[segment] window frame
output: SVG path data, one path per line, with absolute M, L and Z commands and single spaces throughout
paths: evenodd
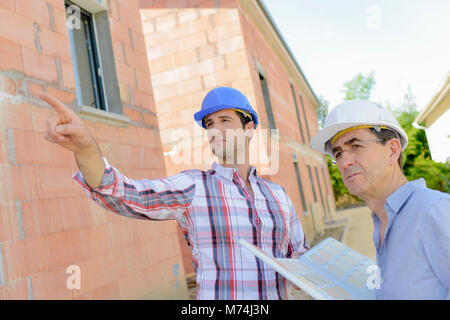
M 104 94 L 104 81 L 101 69 L 100 60 L 99 62 L 100 57 L 97 46 L 97 41 L 95 31 L 95 26 L 92 15 L 86 16 L 88 22 L 89 30 L 85 30 L 88 37 L 90 38 L 86 40 L 90 43 L 91 47 L 90 51 L 88 46 L 88 50 L 90 57 L 90 66 L 92 79 L 94 80 L 95 84 L 93 85 L 94 89 L 94 95 L 96 102 L 96 108 L 107 111 L 107 107 Z
M 311 139 L 311 138 L 308 124 L 307 119 L 306 113 L 304 105 L 302 93 L 301 95 L 299 92 L 298 96 L 299 96 L 302 109 L 305 123 L 308 139 L 308 143 Z
M 309 215 L 307 206 L 306 199 L 303 188 L 303 186 L 300 173 L 300 169 L 298 163 L 297 158 L 295 154 L 292 154 L 294 168 L 296 175 L 297 182 L 301 199 L 303 211 L 303 215 L 306 216 L 308 216 Z
M 316 175 L 316 178 L 318 186 L 320 198 L 323 209 L 326 210 L 327 215 L 328 213 L 328 209 L 327 211 L 326 209 L 324 199 L 323 193 L 321 185 L 318 171 L 317 166 L 314 166 L 314 170 Z
M 306 144 L 306 142 L 303 131 L 303 126 L 301 120 L 300 113 L 296 97 L 296 91 L 293 84 L 291 83 L 290 82 L 290 86 L 294 102 L 296 113 L 297 119 L 299 126 L 300 133 L 303 145 L 304 144 Z
M 67 8 L 72 5 L 80 8 L 80 17 L 83 23 L 83 15 L 87 17 L 90 27 L 86 32 L 91 37 L 92 51 L 90 52 L 88 47 L 88 53 L 94 54 L 89 59 L 90 76 L 92 80 L 96 79 L 97 88 L 92 88 L 97 102 L 95 107 L 84 104 L 80 97 L 82 94 L 80 83 L 79 71 L 76 61 L 75 41 L 70 38 L 71 48 L 71 53 L 74 60 L 74 73 L 76 85 L 76 91 L 78 102 L 77 108 L 80 115 L 84 118 L 92 120 L 100 120 L 107 123 L 115 125 L 126 126 L 130 123 L 130 119 L 123 114 L 123 109 L 115 63 L 108 13 L 108 8 L 93 1 L 87 0 L 64 0 L 65 8 L 67 14 Z M 102 37 L 97 36 L 102 33 Z
M 271 105 L 269 89 L 267 80 L 264 75 L 260 72 L 259 73 L 259 77 L 261 89 L 263 94 L 263 98 L 265 107 L 270 129 L 277 129 L 275 122 L 272 105 Z
M 307 165 L 307 169 L 309 174 L 311 185 L 311 186 L 313 193 L 314 203 L 318 202 L 318 198 L 316 192 L 314 183 L 313 178 L 313 177 L 310 165 Z

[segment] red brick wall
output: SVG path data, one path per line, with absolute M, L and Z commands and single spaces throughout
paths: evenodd
M 292 152 L 297 154 L 302 181 L 309 212 L 309 202 L 313 201 L 313 194 L 306 164 L 311 167 L 319 203 L 320 197 L 315 175 L 314 166 L 318 166 L 320 177 L 320 185 L 324 187 L 321 167 L 327 168 L 321 155 L 301 143 L 297 118 L 289 81 L 296 83 L 266 37 L 255 24 L 247 11 L 242 7 L 240 1 L 151 0 L 141 0 L 140 4 L 147 51 L 155 96 L 155 101 L 161 132 L 162 145 L 165 152 L 175 151 L 174 146 L 179 144 L 180 137 L 171 137 L 171 129 L 183 128 L 192 135 L 198 134 L 192 115 L 199 110 L 202 100 L 208 91 L 217 86 L 231 86 L 241 90 L 247 96 L 259 115 L 261 122 L 260 128 L 267 128 L 268 122 L 255 63 L 255 59 L 263 66 L 269 87 L 270 95 L 276 123 L 280 132 L 280 161 L 278 174 L 266 177 L 283 185 L 292 199 L 309 238 L 315 237 L 311 215 L 304 217 L 292 159 Z M 308 100 L 311 95 L 295 84 L 296 92 L 303 95 L 304 106 L 311 137 L 317 130 L 317 119 L 313 105 L 318 104 Z M 167 155 L 165 159 L 168 175 L 175 174 L 184 169 L 193 168 L 207 169 L 210 163 L 174 163 L 172 156 Z M 183 249 L 186 274 L 192 270 L 190 250 L 180 236 L 180 244 Z M 297 98 L 305 139 L 308 139 L 300 102 Z M 190 147 L 192 154 L 202 152 L 209 147 L 203 142 L 202 149 Z M 330 194 L 332 189 L 328 188 L 326 193 Z
M 174 222 L 152 222 L 125 218 L 107 212 L 88 199 L 70 177 L 77 169 L 72 153 L 46 141 L 43 136 L 47 118 L 53 113 L 48 106 L 37 98 L 36 94 L 40 89 L 50 92 L 72 107 L 76 106 L 76 93 L 68 34 L 66 30 L 64 0 L 2 0 L 0 4 L 0 256 L 0 299 L 103 299 L 150 298 L 183 298 L 187 296 L 176 226 Z M 109 0 L 109 14 L 116 67 L 124 114 L 131 119 L 130 125 L 121 127 L 90 120 L 84 121 L 110 163 L 132 178 L 154 178 L 166 176 L 151 82 L 137 0 Z M 81 290 L 69 290 L 65 284 L 69 275 L 65 272 L 69 265 L 78 265 L 81 270 Z

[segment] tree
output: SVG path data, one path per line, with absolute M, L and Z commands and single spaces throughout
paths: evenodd
M 319 107 L 316 111 L 318 120 L 318 124 L 320 129 L 323 128 L 325 120 L 326 117 L 328 113 L 329 103 L 324 97 L 323 95 L 319 95 L 318 97 Z
M 428 188 L 438 190 L 442 192 L 450 193 L 450 163 L 439 163 L 432 160 L 421 155 L 415 159 L 413 165 L 408 170 L 407 180 L 415 180 L 420 178 L 424 178 L 426 182 Z
M 425 159 L 431 160 L 431 156 L 425 131 L 411 126 L 418 113 L 415 97 L 412 93 L 411 86 L 408 86 L 407 92 L 405 94 L 401 104 L 398 108 L 392 108 L 391 110 L 397 119 L 397 120 L 408 136 L 408 145 L 403 154 L 404 163 L 403 168 L 406 177 L 408 177 L 416 159 L 421 156 Z
M 374 71 L 373 71 L 365 77 L 362 73 L 359 73 L 351 80 L 344 83 L 345 89 L 341 91 L 345 92 L 344 100 L 346 101 L 358 99 L 366 100 L 370 99 L 371 91 L 375 84 Z

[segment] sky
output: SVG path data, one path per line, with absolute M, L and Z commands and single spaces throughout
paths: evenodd
M 450 69 L 450 0 L 262 0 L 311 86 L 317 96 L 322 95 L 330 104 L 329 110 L 342 101 L 345 94 L 341 91 L 344 83 L 359 73 L 367 75 L 374 70 L 376 83 L 370 99 L 383 104 L 400 105 L 409 85 L 416 100 L 418 111 L 425 107 Z

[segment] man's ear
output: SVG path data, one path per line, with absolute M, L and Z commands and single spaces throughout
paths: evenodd
M 402 151 L 402 148 L 401 143 L 398 139 L 394 138 L 388 141 L 389 149 L 389 164 L 392 165 L 397 165 L 398 159 Z
M 245 136 L 250 138 L 251 139 L 253 135 L 255 129 L 255 125 L 253 121 L 251 121 L 244 125 L 245 132 Z

